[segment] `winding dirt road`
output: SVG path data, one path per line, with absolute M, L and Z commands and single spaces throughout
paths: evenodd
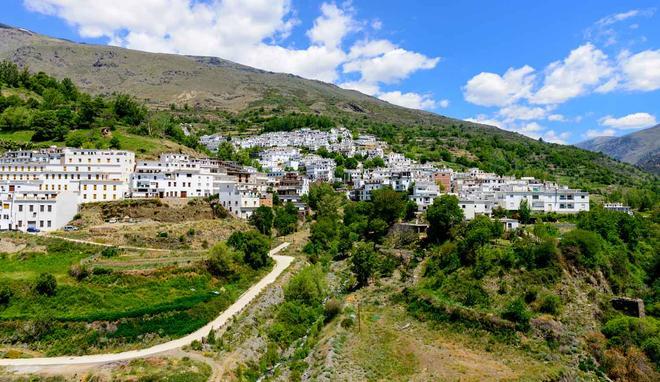
M 80 356 L 71 356 L 40 358 L 0 359 L 0 367 L 6 367 L 10 369 L 40 366 L 56 366 L 102 364 L 151 356 L 177 349 L 190 344 L 196 340 L 202 340 L 212 329 L 216 330 L 222 327 L 235 315 L 247 306 L 265 287 L 274 282 L 277 278 L 292 262 L 295 258 L 288 256 L 276 255 L 282 250 L 288 247 L 290 243 L 281 243 L 268 254 L 276 261 L 273 270 L 252 286 L 214 320 L 196 331 L 184 337 L 144 349 L 115 353 Z

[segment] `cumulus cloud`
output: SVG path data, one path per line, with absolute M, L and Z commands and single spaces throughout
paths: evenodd
M 440 59 L 404 49 L 387 40 L 362 41 L 345 48 L 347 38 L 359 32 L 367 23 L 357 20 L 349 2 L 339 5 L 329 2 L 320 5 L 320 14 L 306 33 L 309 43 L 306 48 L 294 48 L 283 43 L 300 21 L 296 18 L 290 0 L 113 0 L 24 0 L 25 6 L 31 11 L 59 17 L 76 28 L 82 37 L 107 38 L 110 44 L 145 51 L 194 55 L 217 56 L 262 69 L 296 74 L 308 78 L 331 82 L 343 82 L 342 86 L 374 95 L 381 94 L 381 84 L 395 84 L 407 78 L 416 71 L 434 68 Z M 427 96 L 418 95 L 420 105 L 427 106 L 435 102 Z M 414 93 L 402 93 L 398 98 L 411 105 Z M 381 29 L 382 23 L 374 19 L 370 25 L 373 30 Z M 348 79 L 347 74 L 360 76 L 357 80 Z
M 501 76 L 495 73 L 483 72 L 471 78 L 463 88 L 464 97 L 469 102 L 483 106 L 504 106 L 512 103 L 524 97 L 529 96 L 535 76 L 533 68 L 526 65 L 518 69 L 510 68 Z
M 625 79 L 622 85 L 626 90 L 652 91 L 660 88 L 660 49 L 656 50 L 646 50 L 633 55 L 627 52 L 623 52 L 619 58 L 619 64 L 622 75 Z
M 531 107 L 520 105 L 511 105 L 500 109 L 497 114 L 506 121 L 523 120 L 536 120 L 545 118 L 548 114 L 551 108 L 547 107 L 546 108 L 540 107 Z
M 617 129 L 636 129 L 654 126 L 657 122 L 655 116 L 648 113 L 642 112 L 630 114 L 622 117 L 617 118 L 612 116 L 607 116 L 600 119 L 600 123 L 601 125 Z
M 380 99 L 393 104 L 414 109 L 433 109 L 439 106 L 442 107 L 447 107 L 448 105 L 447 99 L 438 102 L 434 101 L 431 96 L 412 92 L 403 93 L 399 91 L 392 91 L 390 92 L 385 92 L 378 95 Z M 445 106 L 441 105 L 445 103 Z
M 600 84 L 613 72 L 613 68 L 609 64 L 607 55 L 590 43 L 588 43 L 571 51 L 568 57 L 561 61 L 553 62 L 546 68 L 543 85 L 530 99 L 530 102 L 540 104 L 559 104 L 578 96 L 586 94 L 590 87 Z
M 505 121 L 501 119 L 488 117 L 487 115 L 480 114 L 473 118 L 466 118 L 465 120 L 477 123 L 498 127 L 498 128 L 518 133 L 529 137 L 535 139 L 541 138 L 545 141 L 554 143 L 565 144 L 567 140 L 572 134 L 569 132 L 556 132 L 555 130 L 549 129 L 534 121 L 521 123 L 516 121 Z

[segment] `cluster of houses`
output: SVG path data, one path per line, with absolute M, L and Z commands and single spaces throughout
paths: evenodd
M 118 200 L 126 198 L 178 198 L 218 196 L 220 202 L 228 212 L 239 218 L 248 218 L 259 205 L 272 205 L 272 197 L 268 190 L 270 186 L 268 176 L 250 168 L 244 168 L 233 163 L 210 159 L 199 159 L 180 154 L 164 154 L 154 161 L 144 160 L 136 161 L 134 153 L 128 151 L 61 148 L 53 148 L 39 151 L 9 151 L 0 158 L 0 200 L 2 207 L 0 218 L 0 230 L 55 230 L 63 227 L 75 216 L 81 203 L 88 203 Z
M 263 173 L 251 167 L 211 158 L 196 158 L 183 154 L 162 154 L 158 160 L 136 160 L 135 154 L 129 151 L 56 148 L 33 151 L 9 151 L 0 158 L 0 200 L 2 207 L 0 230 L 56 230 L 67 224 L 77 212 L 80 204 L 118 200 L 126 198 L 172 198 L 217 197 L 219 203 L 231 214 L 239 218 L 249 218 L 260 205 L 272 206 L 274 195 L 281 201 L 294 203 L 302 213 L 307 209 L 302 199 L 314 182 L 342 182 L 346 187 L 342 189 L 351 200 L 369 201 L 373 191 L 386 187 L 406 193 L 417 205 L 420 212 L 425 211 L 440 194 L 447 193 L 456 195 L 467 220 L 479 215 L 491 215 L 495 209 L 518 210 L 524 199 L 532 211 L 541 212 L 575 213 L 589 210 L 589 193 L 530 178 L 504 177 L 474 169 L 462 172 L 420 163 L 396 153 L 385 154 L 386 145 L 371 136 L 361 136 L 355 139 L 347 129 L 338 128 L 326 132 L 306 129 L 290 132 L 269 133 L 233 141 L 238 148 L 261 147 L 260 160 Z M 382 157 L 385 166 L 367 169 L 360 163 L 356 169 L 345 170 L 340 179 L 335 178 L 335 161 L 312 153 L 322 147 L 351 156 L 358 155 L 362 158 Z M 208 141 L 218 142 L 222 140 L 209 137 Z

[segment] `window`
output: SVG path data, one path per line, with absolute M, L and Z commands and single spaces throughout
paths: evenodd
M 23 211 L 23 205 L 19 205 L 18 207 L 18 211 L 21 212 Z
M 48 212 L 52 212 L 52 205 L 48 205 Z
M 33 212 L 34 210 L 34 206 L 33 205 L 29 205 L 29 212 Z
M 40 212 L 44 212 L 45 210 L 45 206 L 44 205 L 40 205 Z

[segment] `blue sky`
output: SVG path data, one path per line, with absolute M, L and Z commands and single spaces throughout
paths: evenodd
M 511 1 L 408 1 L 382 1 L 323 2 L 292 0 L 112 0 L 4 0 L 0 22 L 75 41 L 117 45 L 149 51 L 218 56 L 269 70 L 289 72 L 359 90 L 399 105 L 426 109 L 440 114 L 492 124 L 531 136 L 564 143 L 574 143 L 596 135 L 621 135 L 657 124 L 660 114 L 660 1 L 559 1 L 547 2 Z

